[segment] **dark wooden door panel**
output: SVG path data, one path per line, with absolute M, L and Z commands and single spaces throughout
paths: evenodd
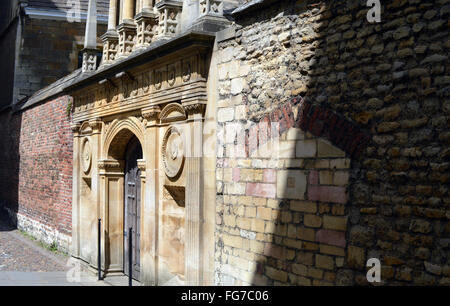
M 129 274 L 128 257 L 129 259 L 128 241 L 130 234 L 128 231 L 131 226 L 132 228 L 132 265 L 132 277 L 137 280 L 140 280 L 140 224 L 141 194 L 140 171 L 137 165 L 137 160 L 142 158 L 142 149 L 137 138 L 133 137 L 128 144 L 125 156 L 125 184 L 124 189 L 125 199 L 125 226 L 126 236 L 124 240 L 124 260 L 125 274 Z

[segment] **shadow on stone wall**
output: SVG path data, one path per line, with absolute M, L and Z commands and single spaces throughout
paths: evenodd
M 303 77 L 291 94 L 307 103 L 321 107 L 312 124 L 303 127 L 301 115 L 291 112 L 292 126 L 329 140 L 335 146 L 345 151 L 348 159 L 354 154 L 350 139 L 342 142 L 335 133 L 343 128 L 330 121 L 326 114 L 334 113 L 345 118 L 349 125 L 345 131 L 353 137 L 352 128 L 360 129 L 365 135 L 371 135 L 358 158 L 351 158 L 350 179 L 346 188 L 348 200 L 344 205 L 335 201 L 314 201 L 318 208 L 295 218 L 288 199 L 280 200 L 274 229 L 257 266 L 252 284 L 355 285 L 366 285 L 366 261 L 370 258 L 380 259 L 382 284 L 444 284 L 448 282 L 449 248 L 448 237 L 450 230 L 446 208 L 448 204 L 448 139 L 448 116 L 448 104 L 444 103 L 449 91 L 442 79 L 448 66 L 448 57 L 444 55 L 449 46 L 441 41 L 448 33 L 444 28 L 448 11 L 436 3 L 422 2 L 416 5 L 406 5 L 408 1 L 396 1 L 382 6 L 382 24 L 370 24 L 366 19 L 367 8 L 364 1 L 350 1 L 330 2 L 321 1 L 304 1 L 299 6 L 293 3 L 270 11 L 269 15 L 260 14 L 237 24 L 250 27 L 254 24 L 287 18 L 295 23 L 301 18 L 306 21 L 298 30 L 297 35 L 287 35 L 283 44 L 287 52 L 295 52 L 295 56 L 287 59 L 287 73 L 300 70 Z M 322 235 L 318 233 L 326 227 L 324 216 L 336 216 L 348 218 L 346 224 L 332 225 L 335 229 Z M 302 241 L 300 245 L 286 247 L 285 237 L 290 235 L 288 225 L 296 222 L 296 239 Z M 305 162 L 299 169 L 308 173 L 315 167 Z M 280 112 L 277 121 L 290 120 Z M 306 190 L 305 199 L 309 200 L 311 190 Z M 309 214 L 310 219 L 306 227 L 304 218 Z M 250 120 L 259 122 L 261 115 Z M 343 237 L 334 234 L 343 231 Z M 287 251 L 298 247 L 295 253 Z M 421 20 L 422 12 L 427 20 Z

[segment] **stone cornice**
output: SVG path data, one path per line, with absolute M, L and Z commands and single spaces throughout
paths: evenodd
M 156 41 L 148 47 L 137 50 L 127 57 L 112 64 L 107 66 L 103 66 L 94 72 L 81 74 L 66 87 L 65 91 L 70 92 L 97 83 L 106 78 L 114 78 L 116 74 L 156 60 L 162 57 L 189 47 L 196 47 L 200 49 L 211 50 L 213 46 L 215 38 L 215 33 L 203 31 L 190 31 L 174 38 L 167 40 Z

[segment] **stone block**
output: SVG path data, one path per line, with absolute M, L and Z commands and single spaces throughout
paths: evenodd
M 282 199 L 286 198 L 287 199 L 304 199 L 306 188 L 306 176 L 304 172 L 296 170 L 279 170 L 277 173 L 277 182 L 276 186 L 277 192 L 277 197 Z

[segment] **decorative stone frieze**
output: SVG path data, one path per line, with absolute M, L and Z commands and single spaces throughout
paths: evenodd
M 175 96 L 183 97 L 183 107 L 198 101 L 206 101 L 206 81 L 204 69 L 205 63 L 205 52 L 200 48 L 186 49 L 184 56 L 171 57 L 161 61 L 156 65 L 148 64 L 137 70 L 133 69 L 116 73 L 115 77 L 102 79 L 94 85 L 74 93 L 74 122 L 80 122 L 110 114 L 137 109 L 147 109 L 149 100 L 153 104 L 172 103 Z
M 172 1 L 164 0 L 157 3 L 156 7 L 159 13 L 158 34 L 157 39 L 165 39 L 173 37 L 179 33 L 179 29 L 181 14 L 183 3 L 180 1 Z

